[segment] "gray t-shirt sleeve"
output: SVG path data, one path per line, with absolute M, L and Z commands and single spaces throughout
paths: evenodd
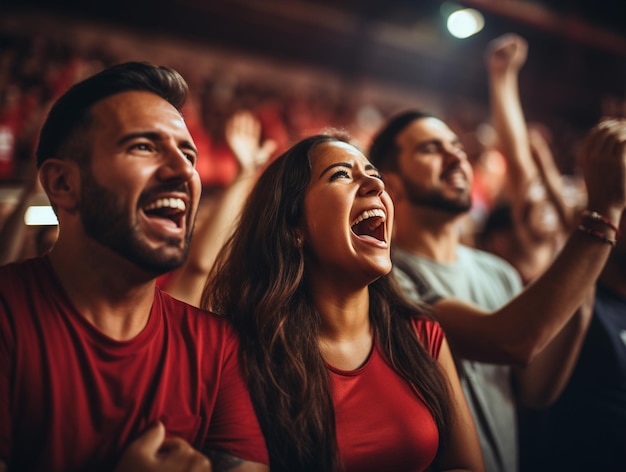
M 403 292 L 409 299 L 431 305 L 433 305 L 443 298 L 432 289 L 426 281 L 417 274 L 412 274 L 410 275 L 394 265 L 393 274 Z

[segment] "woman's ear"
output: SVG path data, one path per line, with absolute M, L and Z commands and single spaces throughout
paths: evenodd
M 41 166 L 39 173 L 39 177 L 41 184 L 51 203 L 56 208 L 71 212 L 78 208 L 78 204 L 80 192 L 80 170 L 77 163 L 73 161 L 49 158 Z
M 293 231 L 293 236 L 297 247 L 300 249 L 303 247 L 304 243 L 304 239 L 302 230 L 299 228 L 294 230 Z

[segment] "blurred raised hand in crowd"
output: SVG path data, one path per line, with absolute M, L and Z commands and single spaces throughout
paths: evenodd
M 209 215 L 205 215 L 203 219 L 197 222 L 187 263 L 180 269 L 173 273 L 161 283 L 161 287 L 173 296 L 198 307 L 207 276 L 216 259 L 218 253 L 232 232 L 235 223 L 238 219 L 240 211 L 261 170 L 277 148 L 276 141 L 269 139 L 262 139 L 261 123 L 251 111 L 242 110 L 233 114 L 225 125 L 225 138 L 239 165 L 239 173 L 218 198 Z

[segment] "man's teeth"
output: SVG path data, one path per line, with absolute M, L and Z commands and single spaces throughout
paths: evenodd
M 145 207 L 144 210 L 148 211 L 156 209 L 164 208 L 168 208 L 177 209 L 184 211 L 186 207 L 184 200 L 177 198 L 162 198 L 156 200 Z
M 385 213 L 383 210 L 379 209 L 374 209 L 370 210 L 367 210 L 362 213 L 353 221 L 351 225 L 352 227 L 358 224 L 364 220 L 369 218 L 376 217 L 382 217 L 384 220 L 386 217 Z
M 464 186 L 466 183 L 466 179 L 465 175 L 461 172 L 453 172 L 449 174 L 448 174 L 445 178 L 450 184 L 460 186 Z

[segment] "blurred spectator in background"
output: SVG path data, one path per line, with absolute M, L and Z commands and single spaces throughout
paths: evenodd
M 620 227 L 621 234 L 597 283 L 593 305 L 593 316 L 575 367 L 563 392 L 553 405 L 543 411 L 526 411 L 522 424 L 521 463 L 523 472 L 541 472 L 568 471 L 575 472 L 602 471 L 607 472 L 624 470 L 626 463 L 626 240 L 626 217 L 622 216 Z M 625 133 L 621 145 L 621 152 L 626 154 Z
M 196 225 L 188 259 L 184 266 L 171 274 L 159 285 L 172 296 L 198 307 L 207 276 L 220 250 L 230 235 L 235 224 L 238 220 L 241 209 L 260 172 L 276 149 L 276 143 L 272 140 L 261 141 L 261 122 L 250 112 L 245 110 L 235 113 L 226 123 L 226 139 L 239 165 L 239 173 L 217 199 L 210 215 Z
M 30 167 L 26 183 L 20 192 L 16 202 L 8 213 L 0 228 L 0 265 L 31 257 L 43 255 L 51 249 L 57 237 L 58 231 L 57 225 L 27 226 L 25 220 L 26 213 L 34 198 L 43 192 L 34 162 Z
M 507 201 L 501 203 L 496 212 L 487 222 L 482 239 L 482 248 L 493 252 L 511 263 L 520 273 L 524 283 L 529 283 L 546 269 L 553 259 L 574 226 L 579 208 L 569 206 L 563 195 L 561 177 L 550 152 L 549 146 L 539 131 L 529 133 L 521 105 L 518 86 L 519 72 L 527 57 L 527 42 L 518 35 L 507 34 L 492 41 L 488 46 L 486 57 L 491 96 L 492 118 L 502 152 L 507 162 Z

